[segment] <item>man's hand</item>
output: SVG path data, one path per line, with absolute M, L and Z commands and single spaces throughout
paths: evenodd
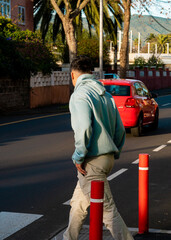
M 86 175 L 88 173 L 82 168 L 82 164 L 79 164 L 75 163 L 75 165 L 77 169 L 82 175 Z

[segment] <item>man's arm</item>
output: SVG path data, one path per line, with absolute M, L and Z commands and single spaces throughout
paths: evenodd
M 79 97 L 77 94 L 76 98 L 74 95 L 70 103 L 71 120 L 71 124 L 74 131 L 75 143 L 75 150 L 72 156 L 72 159 L 75 164 L 82 164 L 86 155 L 88 151 L 87 148 L 89 144 L 91 137 L 92 133 L 92 129 L 91 122 L 92 124 L 91 115 L 91 109 L 88 103 L 85 98 Z

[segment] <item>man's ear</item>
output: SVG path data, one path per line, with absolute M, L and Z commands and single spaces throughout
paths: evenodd
M 75 73 L 71 72 L 71 79 L 74 80 L 74 74 Z

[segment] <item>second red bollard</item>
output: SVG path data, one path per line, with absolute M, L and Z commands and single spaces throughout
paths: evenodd
M 147 154 L 139 154 L 139 234 L 142 234 L 148 232 L 149 224 L 149 195 L 148 197 L 149 191 L 149 155 Z
M 91 189 L 90 208 L 90 223 L 89 236 L 89 240 L 102 240 L 103 224 L 103 207 L 104 189 L 104 182 L 102 181 L 92 181 L 91 184 Z

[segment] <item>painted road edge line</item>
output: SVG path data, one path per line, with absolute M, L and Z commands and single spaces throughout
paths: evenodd
M 153 150 L 153 152 L 157 152 L 166 147 L 168 145 L 162 145 Z
M 171 104 L 171 103 L 167 103 L 162 105 L 161 106 L 165 107 L 163 106 L 167 106 Z
M 52 117 L 63 115 L 69 114 L 67 113 L 69 112 L 65 113 L 59 113 L 47 115 L 42 116 L 38 117 L 29 118 L 21 120 L 10 122 L 6 123 L 2 123 L 1 122 L 0 127 L 2 126 L 5 126 L 15 124 L 29 121 L 33 121 L 34 120 L 47 118 Z
M 166 143 L 171 143 L 171 140 L 170 140 Z
M 108 181 L 110 181 L 123 173 L 129 169 L 121 168 L 123 169 L 121 169 L 118 171 L 114 173 L 108 177 L 107 178 Z

